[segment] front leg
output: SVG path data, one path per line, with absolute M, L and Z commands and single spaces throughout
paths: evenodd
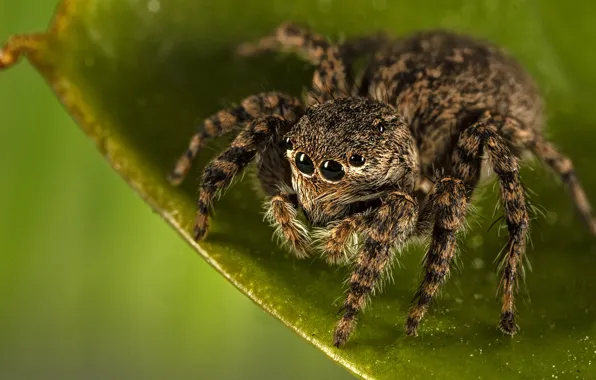
M 394 192 L 387 196 L 376 210 L 372 211 L 370 223 L 363 226 L 362 232 L 365 237 L 359 256 L 349 283 L 348 296 L 343 305 L 344 315 L 337 325 L 334 335 L 334 345 L 338 347 L 345 345 L 354 327 L 357 313 L 363 309 L 371 293 L 375 289 L 383 275 L 388 269 L 393 257 L 394 248 L 402 246 L 411 235 L 416 223 L 418 212 L 418 206 L 415 200 L 408 194 L 401 192 Z
M 210 162 L 205 168 L 200 188 L 194 232 L 195 241 L 203 239 L 207 233 L 209 212 L 216 196 L 227 189 L 235 176 L 241 172 L 255 157 L 259 153 L 263 151 L 282 134 L 289 129 L 288 123 L 279 116 L 268 116 L 254 120 L 235 138 L 230 147 Z
M 281 191 L 270 199 L 267 205 L 268 209 L 266 213 L 266 218 L 275 229 L 275 233 L 281 241 L 289 247 L 296 257 L 300 258 L 304 258 L 308 257 L 308 249 L 311 243 L 307 228 L 301 221 L 297 219 L 298 207 L 297 195 Z

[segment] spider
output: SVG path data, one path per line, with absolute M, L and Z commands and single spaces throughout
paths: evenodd
M 492 169 L 499 181 L 500 199 L 509 236 L 502 255 L 500 290 L 502 305 L 498 326 L 502 332 L 512 335 L 518 331 L 514 303 L 529 227 L 529 209 L 519 171 L 522 154 L 530 153 L 538 157 L 560 177 L 592 233 L 596 234 L 596 221 L 569 158 L 561 154 L 543 135 L 543 101 L 532 79 L 513 58 L 494 44 L 444 30 L 422 31 L 394 41 L 382 35 L 332 43 L 323 36 L 289 22 L 256 42 L 241 45 L 237 51 L 244 56 L 281 50 L 299 53 L 316 67 L 311 88 L 303 101 L 284 93 L 269 92 L 247 97 L 239 106 L 218 112 L 204 121 L 168 179 L 178 185 L 188 172 L 192 161 L 207 140 L 233 131 L 238 125 L 244 125 L 229 147 L 207 164 L 201 181 L 194 233 L 196 241 L 206 237 L 210 210 L 215 200 L 250 163 L 256 161 L 257 177 L 267 196 L 266 215 L 280 237 L 298 258 L 307 257 L 318 248 L 329 264 L 353 264 L 347 295 L 332 340 L 337 348 L 348 342 L 358 315 L 386 275 L 396 254 L 412 239 L 427 237 L 430 241 L 423 263 L 425 273 L 408 313 L 405 328 L 407 335 L 414 335 L 433 298 L 446 279 L 456 252 L 456 235 L 463 230 L 473 194 L 485 169 Z M 354 61 L 368 56 L 367 66 L 356 80 L 353 71 Z

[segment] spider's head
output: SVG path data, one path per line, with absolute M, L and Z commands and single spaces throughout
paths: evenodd
M 356 203 L 376 198 L 383 193 L 397 190 L 412 191 L 418 174 L 418 155 L 415 142 L 405 121 L 389 106 L 368 99 L 350 98 L 325 103 L 309 108 L 299 121 L 285 137 L 286 147 L 286 156 L 291 165 L 293 186 L 307 212 L 311 209 L 326 215 L 310 215 L 316 220 L 322 221 L 331 220 L 344 214 Z

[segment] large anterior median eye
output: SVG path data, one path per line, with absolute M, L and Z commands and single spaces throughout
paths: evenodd
M 332 160 L 328 160 L 323 162 L 320 168 L 320 172 L 322 176 L 326 179 L 330 181 L 339 181 L 345 174 L 343 167 L 340 163 Z
M 298 152 L 296 155 L 295 162 L 298 169 L 303 173 L 308 175 L 312 175 L 314 173 L 315 169 L 314 165 L 312 161 L 306 154 L 302 152 Z

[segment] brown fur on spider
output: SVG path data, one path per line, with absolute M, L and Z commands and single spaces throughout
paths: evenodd
M 472 195 L 479 182 L 483 166 L 488 166 L 498 177 L 502 208 L 509 235 L 502 260 L 500 288 L 502 305 L 499 328 L 510 335 L 517 333 L 514 302 L 517 280 L 520 275 L 529 226 L 528 208 L 519 172 L 521 154 L 529 152 L 538 157 L 558 175 L 569 189 L 575 205 L 594 234 L 596 229 L 590 206 L 568 158 L 559 153 L 543 134 L 543 102 L 532 80 L 514 60 L 500 49 L 490 44 L 445 31 L 427 31 L 394 42 L 380 36 L 334 44 L 317 34 L 292 24 L 283 24 L 271 35 L 240 47 L 239 52 L 245 56 L 272 50 L 294 50 L 316 66 L 312 86 L 304 102 L 286 94 L 271 92 L 248 97 L 237 107 L 221 111 L 206 119 L 169 177 L 171 182 L 179 184 L 189 170 L 192 160 L 208 139 L 230 132 L 238 125 L 246 125 L 230 146 L 206 166 L 202 179 L 194 235 L 198 241 L 207 235 L 209 211 L 214 200 L 249 163 L 256 161 L 260 183 L 269 197 L 267 215 L 280 237 L 298 257 L 307 257 L 318 243 L 329 263 L 354 262 L 341 320 L 335 330 L 333 345 L 344 346 L 353 330 L 357 316 L 391 265 L 396 252 L 414 237 L 430 236 L 430 244 L 424 262 L 425 274 L 406 321 L 406 334 L 414 336 L 431 301 L 448 275 L 456 250 L 456 235 L 462 231 Z M 369 63 L 357 83 L 351 70 L 354 59 L 370 55 Z M 319 238 L 313 240 L 309 227 L 318 229 Z M 297 218 L 300 211 L 310 226 L 305 225 Z

